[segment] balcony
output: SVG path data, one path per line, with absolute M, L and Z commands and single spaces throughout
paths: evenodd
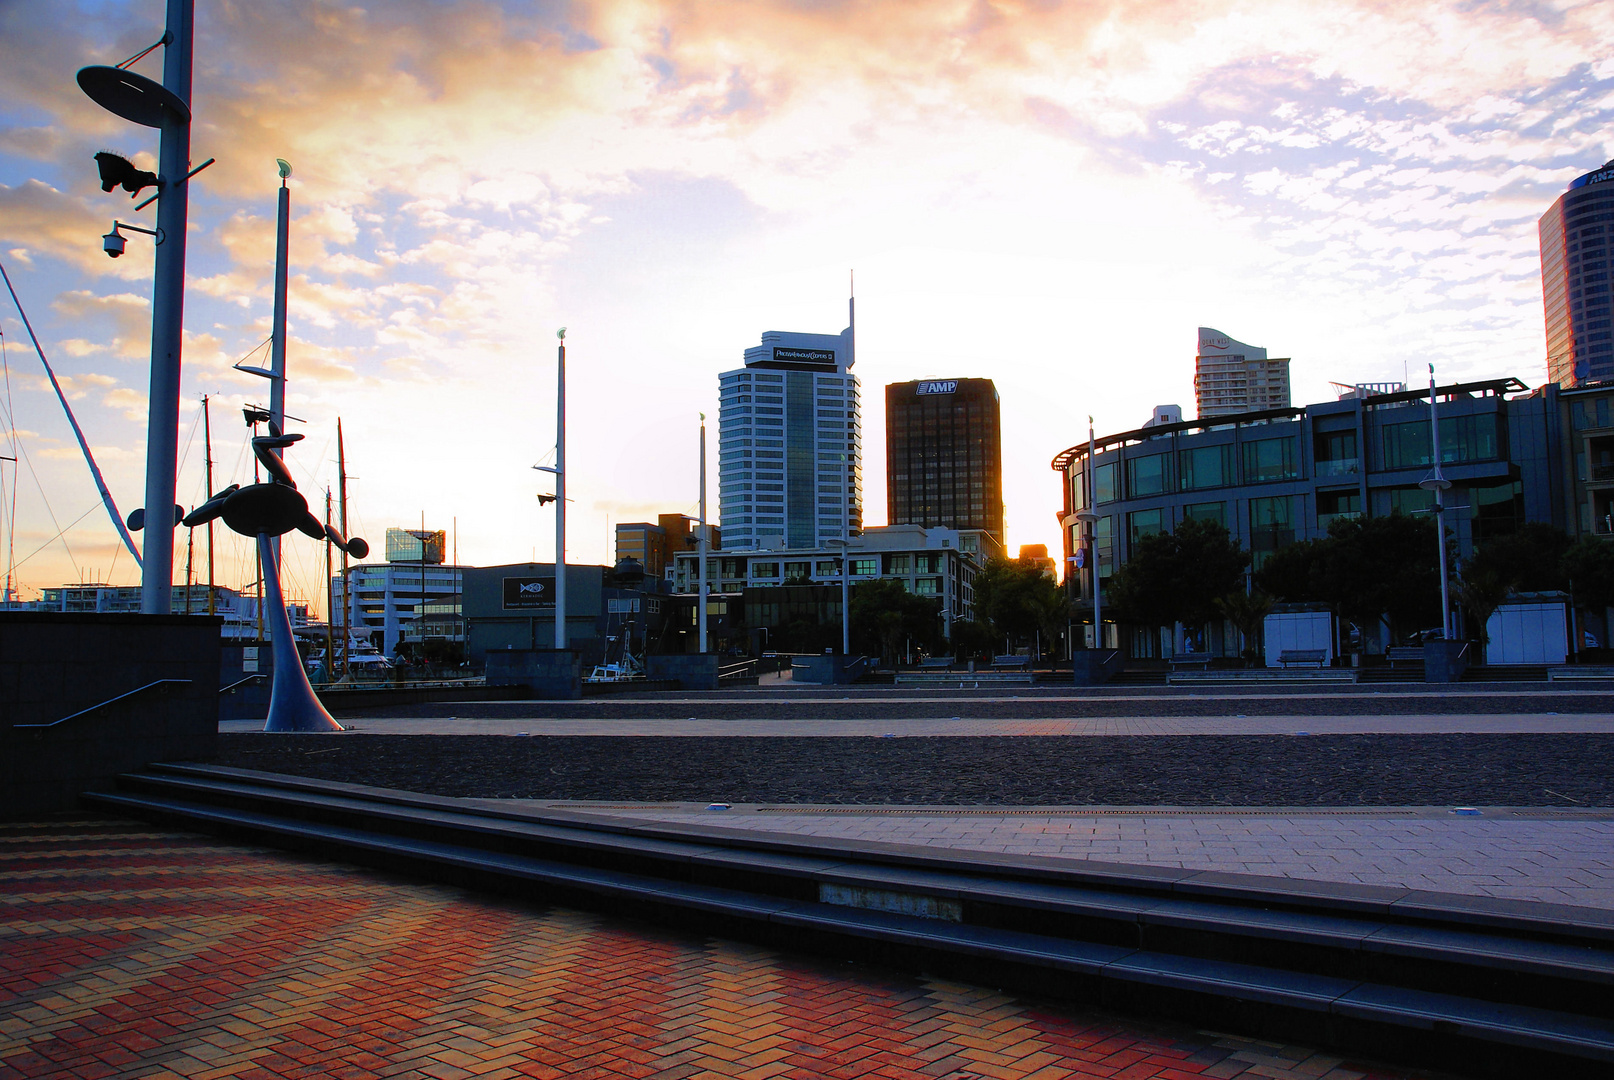
M 1360 471 L 1360 458 L 1343 458 L 1328 460 L 1317 460 L 1315 464 L 1315 476 L 1319 479 L 1357 476 Z

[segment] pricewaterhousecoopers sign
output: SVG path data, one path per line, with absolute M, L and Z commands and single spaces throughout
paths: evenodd
M 958 380 L 946 380 L 944 381 L 922 381 L 917 383 L 916 395 L 942 395 L 955 393 L 958 386 Z
M 773 358 L 776 362 L 807 363 L 834 367 L 836 363 L 836 353 L 832 350 L 824 350 L 775 346 L 773 350 Z

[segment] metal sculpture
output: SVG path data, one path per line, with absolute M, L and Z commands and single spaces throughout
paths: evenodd
M 303 439 L 302 434 L 284 434 L 272 420 L 267 435 L 252 438 L 253 452 L 271 480 L 246 486 L 230 485 L 182 519 L 190 529 L 221 517 L 229 528 L 242 535 L 255 536 L 265 589 L 265 617 L 270 625 L 274 667 L 266 732 L 311 732 L 343 730 L 316 697 L 294 642 L 280 587 L 278 557 L 273 539 L 296 529 L 322 542 L 327 540 L 354 557 L 363 559 L 370 550 L 363 538 L 347 538 L 331 525 L 320 522 L 311 512 L 278 452 Z

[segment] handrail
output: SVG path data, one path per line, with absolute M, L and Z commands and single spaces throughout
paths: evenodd
M 268 678 L 268 675 L 263 673 L 249 675 L 244 678 L 221 688 L 218 693 L 223 694 L 232 691 L 239 687 L 249 683 Z
M 108 707 L 151 690 L 172 685 L 188 685 L 193 681 L 188 679 L 161 679 L 135 689 L 52 722 L 33 724 L 13 724 L 13 729 L 37 729 L 50 728 Z

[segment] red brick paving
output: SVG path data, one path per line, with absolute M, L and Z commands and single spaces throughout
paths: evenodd
M 73 820 L 0 827 L 0 1080 L 16 1077 L 388 1080 L 537 1078 L 975 1080 L 1262 1078 L 1302 1080 L 1388 1079 L 1427 1075 L 1356 1064 L 1305 1049 L 1096 1014 L 1036 1007 L 989 990 L 931 979 L 912 980 L 808 960 L 719 939 L 699 940 L 565 909 L 511 906 L 461 892 L 126 822 Z

